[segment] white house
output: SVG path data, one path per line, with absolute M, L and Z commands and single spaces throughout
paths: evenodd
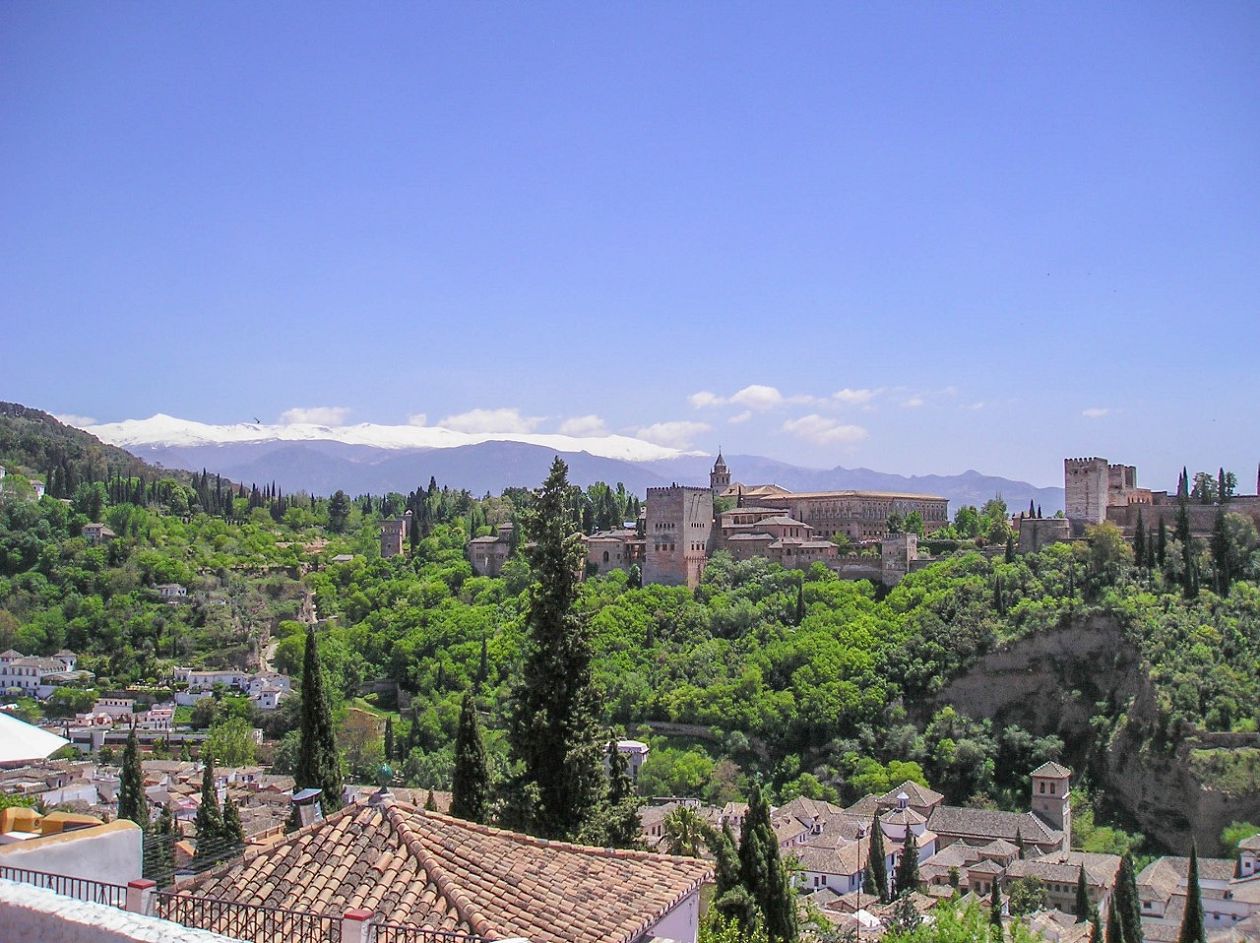
M 177 583 L 167 583 L 156 586 L 161 599 L 168 602 L 177 602 L 187 597 L 188 592 L 187 588 Z
M 627 771 L 632 782 L 637 782 L 639 772 L 650 751 L 649 746 L 641 741 L 630 739 L 617 741 L 616 748 L 619 753 L 627 758 Z

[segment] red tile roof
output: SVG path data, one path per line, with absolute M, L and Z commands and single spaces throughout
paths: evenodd
M 340 915 L 353 907 L 374 911 L 377 920 L 473 934 L 488 938 L 523 937 L 535 943 L 630 943 L 711 878 L 710 865 L 696 859 L 632 851 L 595 848 L 545 840 L 469 822 L 388 800 L 379 805 L 352 805 L 278 843 L 179 887 L 180 892 L 284 909 Z

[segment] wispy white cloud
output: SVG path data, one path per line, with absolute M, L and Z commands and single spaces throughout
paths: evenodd
M 975 401 L 963 406 L 963 408 L 974 411 L 978 411 L 984 409 L 986 405 L 986 401 Z
M 922 396 L 915 394 L 902 402 L 902 407 L 911 409 L 921 407 L 924 405 L 925 401 Z
M 605 435 L 607 431 L 606 423 L 600 416 L 593 414 L 568 418 L 561 423 L 558 431 L 562 434 L 579 437 L 598 436 Z
M 746 410 L 744 411 L 732 416 L 728 420 L 728 424 L 740 424 L 745 422 L 752 418 L 753 414 L 751 410 Z
M 876 389 L 866 388 L 846 388 L 834 392 L 830 398 L 840 403 L 848 405 L 865 405 L 871 402 L 881 391 Z
M 683 449 L 690 448 L 697 436 L 712 429 L 708 423 L 684 420 L 659 422 L 636 430 L 636 435 L 644 440 L 668 447 Z
M 312 424 L 330 426 L 341 426 L 351 411 L 348 407 L 338 406 L 316 406 L 314 407 L 294 407 L 283 412 L 280 417 L 280 422 L 285 425 L 294 424 Z
M 1083 410 L 1082 414 L 1085 418 L 1094 419 L 1102 418 L 1107 416 L 1113 411 L 1109 408 L 1099 407 L 1091 407 Z
M 855 444 L 866 439 L 870 433 L 864 428 L 857 425 L 843 423 L 837 419 L 816 414 L 810 414 L 798 418 L 785 421 L 782 428 L 789 433 L 818 444 Z
M 88 426 L 96 425 L 97 421 L 95 418 L 71 413 L 53 413 L 53 417 L 64 424 L 78 428 L 82 428 Z
M 523 416 L 518 408 L 503 407 L 490 409 L 478 408 L 445 417 L 439 421 L 438 426 L 460 432 L 479 434 L 502 433 L 526 433 L 534 431 L 544 418 Z
M 408 425 L 423 427 L 427 426 L 427 422 L 428 418 L 426 413 L 414 413 L 409 416 L 407 421 Z
M 756 412 L 761 412 L 776 408 L 786 404 L 803 404 L 817 402 L 818 398 L 808 394 L 785 395 L 776 387 L 763 384 L 749 384 L 729 396 L 722 396 L 709 391 L 701 391 L 691 394 L 687 399 L 694 408 L 707 408 L 728 405 L 740 406 Z

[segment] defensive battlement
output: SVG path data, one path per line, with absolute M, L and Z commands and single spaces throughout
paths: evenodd
M 666 495 L 675 494 L 681 494 L 695 492 L 709 492 L 709 488 L 696 486 L 680 485 L 674 483 L 669 486 L 649 487 L 646 490 L 646 495 L 649 499 L 654 494 Z
M 1080 457 L 1076 458 L 1064 458 L 1065 465 L 1091 465 L 1099 463 L 1108 464 L 1108 460 L 1100 457 Z

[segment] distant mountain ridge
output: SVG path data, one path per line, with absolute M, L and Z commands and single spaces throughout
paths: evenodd
M 316 440 L 185 446 L 135 445 L 128 449 L 147 461 L 169 467 L 206 468 L 237 481 L 275 482 L 287 492 L 302 490 L 325 495 L 339 488 L 353 494 L 411 490 L 433 479 L 476 494 L 497 493 L 510 486 L 536 487 L 545 477 L 552 458 L 558 454 L 569 464 L 571 482 L 586 485 L 595 481 L 620 482 L 633 492 L 642 495 L 647 488 L 672 484 L 707 485 L 712 457 L 688 455 L 666 460 L 635 462 L 577 452 L 562 452 L 532 444 L 508 441 L 493 441 L 447 448 L 400 450 Z M 949 498 L 951 511 L 966 503 L 978 506 L 1000 494 L 1013 512 L 1025 509 L 1031 501 L 1049 515 L 1063 508 L 1063 490 L 970 471 L 957 475 L 906 476 L 863 468 L 810 469 L 756 456 L 737 455 L 727 458 L 734 480 L 747 484 L 774 483 L 794 491 L 842 490 L 847 489 L 927 493 Z

